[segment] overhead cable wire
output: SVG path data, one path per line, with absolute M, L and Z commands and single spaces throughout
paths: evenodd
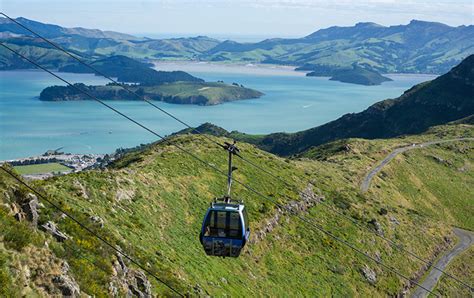
M 253 188 L 234 178 L 234 182 L 235 182 L 260 197 L 271 202 L 281 208 L 284 209 L 293 214 L 303 222 L 311 225 L 318 230 L 359 253 L 395 274 L 418 286 L 424 290 L 434 295 L 434 293 L 425 287 L 401 273 L 394 268 L 380 261 L 369 255 L 345 240 L 324 229 L 321 225 L 311 221 L 303 217 L 288 207 L 273 201 Z M 142 128 L 163 140 L 167 139 L 153 130 L 107 104 L 95 96 L 62 78 L 56 74 L 28 58 L 1 42 L 0 45 L 11 51 L 34 65 L 62 81 L 68 85 L 94 100 Z M 228 173 L 209 163 L 185 148 L 175 143 L 170 143 L 170 144 L 221 174 L 227 177 Z

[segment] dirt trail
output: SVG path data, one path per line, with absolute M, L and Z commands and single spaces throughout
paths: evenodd
M 408 146 L 396 149 L 387 156 L 373 169 L 367 174 L 361 184 L 361 191 L 366 192 L 369 188 L 372 180 L 382 169 L 386 165 L 392 160 L 399 154 L 413 149 L 422 148 L 432 145 L 445 143 L 459 141 L 474 141 L 474 138 L 456 138 L 454 139 L 440 140 L 421 143 L 419 144 L 415 144 Z

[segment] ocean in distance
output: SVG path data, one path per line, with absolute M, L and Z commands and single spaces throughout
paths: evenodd
M 191 125 L 196 126 L 208 121 L 229 130 L 237 130 L 248 133 L 259 134 L 275 132 L 294 132 L 320 125 L 346 114 L 361 111 L 377 101 L 398 96 L 417 83 L 433 79 L 433 75 L 387 75 L 394 80 L 378 86 L 364 86 L 330 81 L 326 78 L 305 77 L 303 73 L 296 72 L 286 67 L 251 65 L 228 65 L 192 62 L 161 62 L 156 64 L 156 69 L 167 70 L 183 70 L 208 81 L 222 80 L 228 83 L 236 82 L 266 93 L 262 98 L 237 101 L 214 106 L 179 105 L 156 102 L 159 106 Z M 62 147 L 63 151 L 75 153 L 109 153 L 120 147 L 126 148 L 157 140 L 155 136 L 93 101 L 63 102 L 43 102 L 38 99 L 41 90 L 48 86 L 65 84 L 46 73 L 38 70 L 0 71 L 0 160 L 14 159 L 41 154 L 48 150 Z M 166 135 L 185 127 L 144 102 L 128 101 L 113 102 L 109 100 L 110 105 L 148 126 L 159 134 Z M 72 82 L 81 82 L 87 84 L 105 84 L 108 80 L 89 74 L 60 73 L 60 75 Z

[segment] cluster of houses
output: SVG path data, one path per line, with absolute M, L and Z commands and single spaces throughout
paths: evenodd
M 65 171 L 62 173 L 74 172 L 78 172 L 87 169 L 101 167 L 105 163 L 112 161 L 109 155 L 99 154 L 75 154 L 60 152 L 56 150 L 49 150 L 40 156 L 36 156 L 25 158 L 5 161 L 14 166 L 32 165 L 41 164 L 54 163 L 58 163 L 70 168 L 70 171 Z

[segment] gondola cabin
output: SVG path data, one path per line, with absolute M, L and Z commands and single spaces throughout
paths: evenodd
M 250 234 L 246 212 L 244 204 L 238 203 L 212 202 L 204 218 L 200 235 L 200 240 L 207 255 L 226 257 L 238 257 L 249 238 Z

